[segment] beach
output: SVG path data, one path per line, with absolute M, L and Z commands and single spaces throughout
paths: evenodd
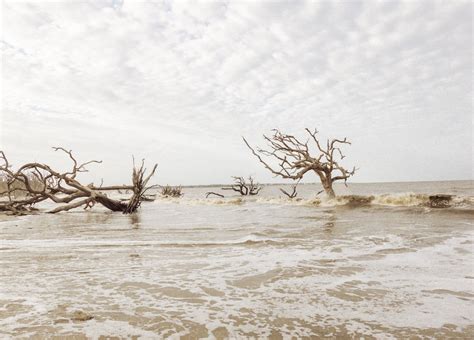
M 280 185 L 266 185 L 259 196 L 242 197 L 227 193 L 225 198 L 204 198 L 207 191 L 219 191 L 218 187 L 185 187 L 183 198 L 158 198 L 153 202 L 144 202 L 138 214 L 126 215 L 95 208 L 91 211 L 77 210 L 56 215 L 44 214 L 16 217 L 3 217 L 0 221 L 0 336 L 5 339 L 69 337 L 76 339 L 113 337 L 149 339 L 164 338 L 264 338 L 279 339 L 328 337 L 333 338 L 473 338 L 474 299 L 472 258 L 473 238 L 474 195 L 471 181 L 441 182 L 357 184 L 335 188 L 343 195 L 373 195 L 372 204 L 358 204 L 342 199 L 330 202 L 315 195 L 318 185 L 300 185 L 298 199 L 290 200 L 279 193 Z M 433 208 L 427 205 L 427 195 L 437 193 L 456 195 L 451 208 Z

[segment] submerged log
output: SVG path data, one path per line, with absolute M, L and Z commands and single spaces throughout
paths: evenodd
M 224 198 L 224 195 L 218 193 L 212 192 L 207 192 L 205 197 L 207 198 L 211 195 L 214 195 L 219 197 Z
M 84 185 L 75 178 L 79 172 L 87 172 L 86 166 L 92 163 L 102 163 L 94 160 L 79 164 L 70 151 L 60 147 L 54 147 L 54 151 L 61 151 L 67 154 L 72 162 L 72 168 L 66 172 L 62 172 L 55 170 L 47 164 L 37 163 L 28 163 L 13 171 L 4 153 L 0 150 L 0 197 L 7 198 L 0 201 L 0 211 L 7 211 L 14 214 L 25 213 L 32 210 L 33 205 L 43 201 L 51 201 L 61 205 L 49 211 L 49 213 L 56 213 L 80 207 L 85 209 L 92 208 L 97 202 L 111 211 L 118 211 L 128 214 L 135 212 L 146 197 L 146 192 L 155 186 L 148 186 L 148 182 L 155 172 L 158 165 L 155 164 L 151 172 L 145 177 L 146 171 L 143 159 L 139 168 L 133 163 L 132 185 L 111 186 L 105 187 L 101 185 L 97 187 L 92 184 Z M 113 190 L 132 190 L 133 194 L 130 199 L 125 202 L 109 198 L 104 192 Z

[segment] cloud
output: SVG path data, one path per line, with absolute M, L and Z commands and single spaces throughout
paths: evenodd
M 61 2 L 7 2 L 3 4 L 2 65 L 3 98 L 1 109 L 2 133 L 0 141 L 3 149 L 19 161 L 37 157 L 48 161 L 50 146 L 61 144 L 93 158 L 104 158 L 104 176 L 122 181 L 127 180 L 128 173 L 111 167 L 129 168 L 129 154 L 143 156 L 160 163 L 158 179 L 163 182 L 195 184 L 224 182 L 232 175 L 256 174 L 263 182 L 272 180 L 245 148 L 239 136 L 245 135 L 254 143 L 261 143 L 260 135 L 275 127 L 297 134 L 305 127 L 317 126 L 324 136 L 347 136 L 354 142 L 347 161 L 361 167 L 355 181 L 460 179 L 472 176 L 472 6 L 469 2 L 311 2 L 145 2 L 123 1 Z

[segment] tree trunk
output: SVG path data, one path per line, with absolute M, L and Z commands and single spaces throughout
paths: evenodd
M 334 199 L 336 196 L 332 186 L 333 181 L 331 177 L 331 173 L 325 172 L 316 172 L 319 177 L 324 190 L 326 194 L 329 199 Z M 318 194 L 322 192 L 320 190 L 320 192 Z
M 334 190 L 333 190 L 332 186 L 328 186 L 330 187 L 324 187 L 324 189 L 328 198 L 333 199 L 336 197 Z
M 102 195 L 98 195 L 95 199 L 96 201 L 107 208 L 112 211 L 118 211 L 125 212 L 127 207 L 127 203 L 116 200 L 114 200 Z
M 323 181 L 322 179 L 322 184 L 325 192 L 329 199 L 334 199 L 336 196 L 334 191 L 332 187 L 332 180 L 330 176 L 331 175 L 326 175 L 326 177 Z

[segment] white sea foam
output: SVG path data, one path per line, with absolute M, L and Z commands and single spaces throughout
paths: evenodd
M 429 201 L 429 196 L 424 194 L 406 193 L 398 193 L 396 194 L 388 194 L 378 195 L 374 196 L 372 203 L 373 204 L 391 206 L 406 206 L 404 207 L 415 206 L 426 205 Z

